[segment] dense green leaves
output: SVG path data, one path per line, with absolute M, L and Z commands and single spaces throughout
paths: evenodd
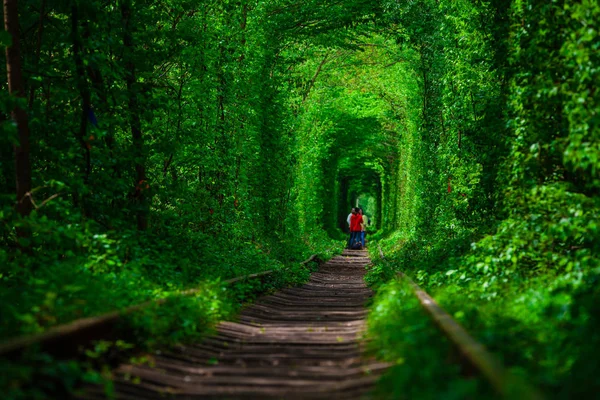
M 9 97 L 5 83 L 0 99 L 0 236 L 2 338 L 41 331 L 53 325 L 153 298 L 167 296 L 187 287 L 207 285 L 206 308 L 194 309 L 193 304 L 175 304 L 176 315 L 140 317 L 139 337 L 191 336 L 203 326 L 180 313 L 210 320 L 229 306 L 209 286 L 216 280 L 291 265 L 311 253 L 339 246 L 349 209 L 359 201 L 373 222 L 368 240 L 380 238 L 395 267 L 408 271 L 492 349 L 506 356 L 507 363 L 555 394 L 557 388 L 589 395 L 573 376 L 593 374 L 595 335 L 581 351 L 568 346 L 596 329 L 595 307 L 599 244 L 600 182 L 599 33 L 600 7 L 594 1 L 571 2 L 432 0 L 410 1 L 249 1 L 125 0 L 114 3 L 98 1 L 27 0 L 19 2 L 26 99 Z M 9 115 L 18 104 L 26 110 L 31 133 L 32 215 L 22 219 L 15 210 L 15 167 L 12 147 L 20 135 Z M 419 325 L 418 314 L 397 303 L 403 288 L 387 286 L 372 317 L 383 348 L 422 341 L 388 335 L 403 317 Z M 394 275 L 388 267 L 375 266 L 372 282 Z M 473 388 L 459 384 L 438 389 L 459 396 Z M 412 375 L 408 361 L 394 368 L 407 383 Z M 303 273 L 282 273 L 291 280 Z
M 516 1 L 512 2 L 420 1 L 409 6 L 390 2 L 388 17 L 400 26 L 398 40 L 420 51 L 414 68 L 420 78 L 422 108 L 410 140 L 401 143 L 401 160 L 409 154 L 411 162 L 402 161 L 410 182 L 395 188 L 406 207 L 401 217 L 401 229 L 385 240 L 385 250 L 399 268 L 410 272 L 419 283 L 435 293 L 439 301 L 519 374 L 524 374 L 541 386 L 549 396 L 568 397 L 575 392 L 588 397 L 596 390 L 592 383 L 575 388 L 571 377 L 596 371 L 596 349 L 585 355 L 567 344 L 581 340 L 583 332 L 598 326 L 592 315 L 598 269 L 598 172 L 595 158 L 599 154 L 597 121 L 598 107 L 596 55 L 599 41 L 597 18 L 599 7 L 594 3 Z M 380 266 L 373 270 L 371 281 L 390 276 L 390 272 Z M 418 18 L 421 10 L 430 18 Z
M 205 288 L 206 294 L 139 316 L 133 340 L 139 344 L 172 342 L 196 335 L 266 287 L 256 285 L 235 295 L 213 288 L 215 281 L 272 269 L 279 271 L 277 280 L 266 289 L 298 282 L 307 277 L 305 269 L 290 268 L 310 255 L 339 248 L 315 223 L 300 232 L 291 197 L 296 154 L 285 75 L 290 63 L 280 58 L 283 49 L 299 40 L 284 22 L 274 17 L 285 2 L 254 2 L 124 1 L 120 2 L 31 0 L 19 2 L 27 104 L 33 146 L 31 150 L 33 189 L 29 194 L 35 208 L 29 219 L 20 218 L 15 211 L 14 164 L 12 146 L 18 135 L 8 115 L 16 102 L 3 91 L 0 146 L 1 152 L 0 299 L 1 339 L 43 331 L 57 324 L 121 308 L 147 300 L 170 296 L 190 287 Z M 323 29 L 331 31 L 345 24 L 323 22 Z M 324 10 L 312 16 L 320 25 Z M 19 387 L 27 382 L 9 382 L 4 383 Z M 312 235 L 311 241 L 302 241 L 303 234 Z M 285 12 L 286 19 L 302 17 Z M 21 396 L 31 395 L 25 388 Z

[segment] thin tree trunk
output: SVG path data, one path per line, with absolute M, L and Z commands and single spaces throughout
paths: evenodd
M 87 85 L 87 79 L 81 53 L 83 48 L 79 34 L 79 18 L 77 5 L 72 5 L 72 32 L 73 52 L 75 61 L 77 86 L 82 100 L 80 115 L 80 124 L 79 131 L 76 135 L 82 149 L 84 156 L 84 162 L 85 164 L 83 169 L 84 181 L 87 185 L 91 172 L 91 163 L 90 144 L 87 138 L 87 131 L 89 114 L 91 111 L 91 97 L 89 89 Z
M 31 176 L 29 130 L 27 116 L 25 110 L 17 106 L 12 110 L 11 115 L 17 126 L 19 144 L 14 146 L 16 174 L 16 198 L 17 202 L 16 209 L 21 216 L 28 216 L 32 209 L 32 204 L 30 196 L 31 184 Z M 6 48 L 7 71 L 8 86 L 10 94 L 24 99 L 26 98 L 22 80 L 22 64 L 20 52 L 20 45 L 18 11 L 17 0 L 4 0 L 4 14 L 5 30 L 12 36 L 12 44 Z M 26 232 L 20 231 L 18 236 L 26 236 Z
M 124 1 L 121 6 L 121 10 L 124 28 L 123 41 L 126 51 L 126 82 L 128 97 L 128 105 L 130 117 L 130 125 L 133 142 L 133 153 L 135 161 L 136 180 L 134 196 L 140 206 L 137 215 L 137 226 L 138 230 L 143 231 L 148 228 L 148 223 L 147 216 L 148 212 L 146 191 L 149 187 L 146 179 L 145 170 L 143 145 L 144 145 L 141 127 L 141 121 L 136 89 L 136 84 L 135 65 L 132 60 L 134 49 L 132 30 L 131 24 L 132 16 L 131 6 L 129 1 Z
M 218 120 L 217 125 L 218 125 L 223 136 L 225 135 L 225 84 L 225 73 L 223 69 L 224 57 L 225 49 L 223 45 L 219 45 L 219 59 L 217 69 L 217 75 L 218 89 L 217 100 Z
M 43 0 L 41 5 L 39 22 L 38 29 L 37 41 L 35 63 L 35 69 L 36 71 L 39 64 L 41 52 L 41 48 L 43 32 L 43 24 L 45 16 L 46 0 Z M 35 85 L 32 85 L 30 89 L 28 105 L 29 109 L 31 110 L 33 106 L 35 95 L 36 90 Z
M 167 173 L 173 159 L 174 154 L 172 153 L 171 153 L 168 159 L 165 160 L 163 166 L 163 179 L 166 178 Z
M 182 96 L 183 88 L 185 84 L 185 72 L 180 82 L 177 98 L 178 105 L 177 124 L 175 134 L 175 140 L 179 142 L 182 121 L 183 117 L 183 111 Z M 169 168 L 173 160 L 174 154 L 172 151 L 169 157 L 164 163 L 163 168 L 163 180 L 166 176 Z
M 15 167 L 13 158 L 14 154 L 13 144 L 4 139 L 0 141 L 0 158 L 2 161 L 0 163 L 2 170 L 2 183 L 1 190 L 5 193 L 13 193 L 16 191 L 15 180 Z M 4 124 L 11 117 L 3 113 L 0 116 L 0 124 Z
M 98 65 L 94 63 L 90 63 L 86 68 L 86 72 L 91 82 L 91 87 L 97 95 L 101 102 L 96 103 L 94 109 L 96 117 L 110 117 L 113 113 L 107 90 L 104 77 Z M 115 153 L 114 155 L 115 146 L 114 127 L 110 124 L 105 125 L 106 133 L 103 140 L 108 150 L 111 160 L 115 159 Z M 83 22 L 83 38 L 89 39 L 91 35 L 90 25 L 89 21 L 85 20 Z M 120 173 L 117 162 L 112 164 L 113 175 L 115 178 L 120 177 Z M 99 121 L 96 121 L 96 128 L 99 124 Z
M 313 77 L 309 82 L 309 84 L 306 91 L 303 96 L 302 103 L 304 104 L 308 97 L 323 67 L 326 63 L 328 60 L 330 54 L 328 51 L 325 55 L 325 56 L 319 65 Z
M 248 11 L 248 7 L 247 3 L 243 3 L 242 14 L 242 20 L 240 26 L 242 36 L 241 41 L 241 46 L 242 52 L 238 59 L 238 60 L 241 63 L 245 58 L 246 35 L 247 23 Z
M 470 98 L 472 106 L 473 118 L 474 122 L 475 121 L 477 120 L 477 114 L 475 106 L 474 98 L 473 97 L 473 93 L 471 89 L 470 94 Z
M 240 133 L 236 135 L 236 159 L 235 161 L 236 165 L 234 185 L 234 207 L 238 207 L 239 204 L 238 199 L 238 192 L 240 183 L 240 179 L 242 151 L 242 141 L 246 118 L 243 113 L 240 117 Z M 246 44 L 247 42 L 246 36 L 248 13 L 248 6 L 245 1 L 242 7 L 242 19 L 240 25 L 241 35 L 241 39 L 240 43 L 241 53 L 238 59 L 238 65 L 240 73 L 243 69 L 243 63 L 245 59 Z M 246 96 L 242 94 L 241 96 L 238 91 L 237 98 L 238 107 L 239 106 L 246 101 Z

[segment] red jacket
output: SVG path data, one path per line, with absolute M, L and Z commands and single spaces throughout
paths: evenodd
M 350 225 L 350 231 L 353 232 L 359 232 L 363 229 L 361 229 L 362 217 L 360 214 L 354 214 L 351 216 Z

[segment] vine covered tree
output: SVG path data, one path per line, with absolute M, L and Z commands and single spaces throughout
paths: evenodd
M 383 246 L 388 262 L 375 262 L 368 279 L 388 295 L 397 290 L 383 284 L 399 269 L 412 276 L 480 338 L 549 394 L 588 395 L 596 390 L 597 359 L 599 226 L 600 111 L 599 5 L 589 0 L 577 2 L 430 0 L 343 0 L 193 1 L 4 0 L 6 71 L 1 100 L 0 181 L 0 305 L 2 339 L 42 331 L 58 324 L 249 273 L 273 269 L 295 278 L 303 275 L 289 267 L 311 254 L 343 246 L 349 208 L 359 203 L 373 221 L 367 237 Z M 391 300 L 373 309 L 392 333 L 397 303 Z M 226 308 L 218 293 L 203 299 L 202 315 L 208 319 Z M 379 337 L 386 346 L 406 349 L 399 334 Z M 391 389 L 404 394 L 412 376 L 410 368 Z M 414 359 L 391 351 L 384 354 L 393 361 Z

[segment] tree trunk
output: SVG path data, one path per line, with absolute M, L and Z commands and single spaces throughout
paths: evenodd
M 41 47 L 42 43 L 43 31 L 45 15 L 46 4 L 46 0 L 43 0 L 41 5 L 39 23 L 38 22 L 37 43 L 36 47 L 35 68 L 36 71 L 38 67 L 41 55 Z M 30 89 L 29 97 L 28 106 L 30 110 L 32 110 L 35 97 L 36 86 L 32 85 Z
M 328 51 L 325 55 L 325 56 L 319 65 L 315 73 L 312 78 L 309 82 L 306 90 L 304 94 L 303 95 L 302 103 L 303 105 L 306 101 L 323 67 L 325 65 L 329 58 L 330 52 Z
M 147 197 L 146 192 L 149 187 L 145 174 L 143 141 L 136 84 L 135 65 L 132 60 L 134 49 L 132 30 L 131 23 L 132 18 L 131 5 L 129 1 L 124 1 L 121 6 L 121 10 L 124 28 L 123 39 L 124 46 L 126 47 L 126 82 L 128 97 L 128 105 L 130 117 L 130 124 L 133 142 L 133 154 L 135 161 L 136 180 L 134 197 L 139 206 L 137 213 L 137 226 L 138 230 L 143 231 L 148 228 L 148 223 L 147 216 L 148 212 Z
M 77 5 L 72 5 L 72 31 L 73 53 L 75 61 L 77 86 L 82 100 L 80 115 L 80 124 L 79 131 L 76 135 L 78 141 L 82 149 L 84 158 L 84 168 L 83 166 L 84 183 L 88 184 L 91 171 L 91 163 L 90 142 L 87 137 L 88 118 L 91 111 L 91 97 L 87 82 L 84 65 L 81 52 L 83 47 L 79 35 L 79 18 Z
M 17 106 L 11 111 L 11 116 L 17 126 L 19 144 L 14 146 L 16 173 L 16 198 L 17 202 L 16 209 L 21 216 L 28 216 L 32 209 L 32 203 L 29 193 L 31 189 L 31 176 L 29 130 L 26 112 L 23 108 Z M 14 96 L 24 99 L 26 98 L 22 80 L 22 67 L 21 63 L 19 29 L 18 10 L 17 0 L 4 0 L 4 14 L 5 30 L 12 36 L 12 44 L 6 48 L 7 74 L 9 93 Z M 20 232 L 19 235 L 24 236 L 25 232 Z

